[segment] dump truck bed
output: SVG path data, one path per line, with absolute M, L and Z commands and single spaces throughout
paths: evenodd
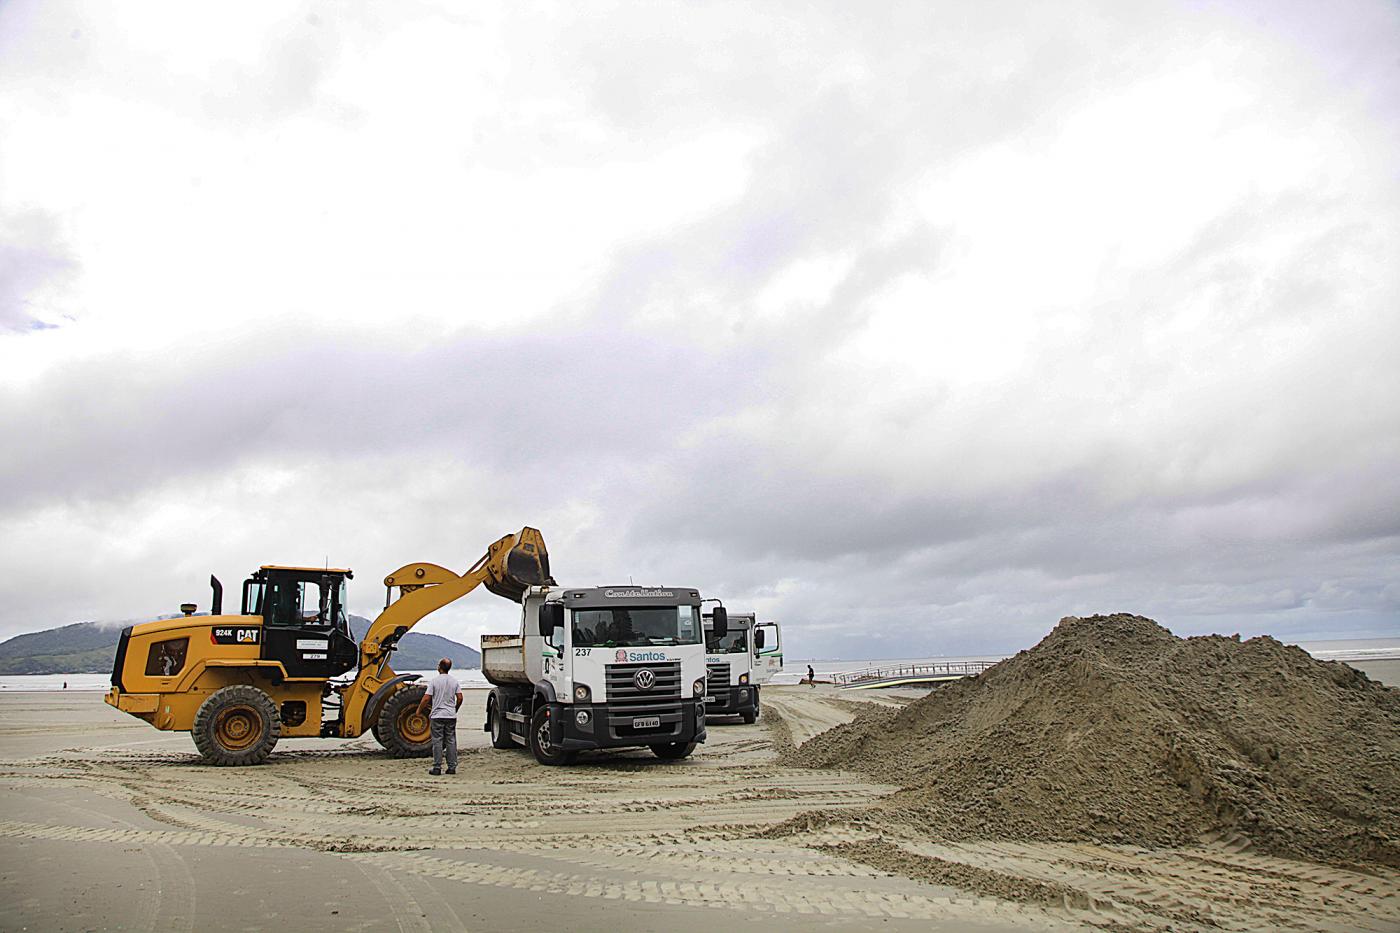
M 484 635 L 481 639 L 481 668 L 484 676 L 490 683 L 501 686 L 525 684 L 531 683 L 525 669 L 524 639 L 518 635 Z

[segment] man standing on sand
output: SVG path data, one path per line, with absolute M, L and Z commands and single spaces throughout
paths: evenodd
M 813 688 L 815 688 L 815 673 L 813 667 L 809 664 L 807 669 L 809 685 Z
M 443 658 L 438 663 L 438 675 L 429 682 L 417 710 L 420 715 L 427 713 L 430 718 L 430 728 L 434 763 L 428 774 L 441 775 L 444 746 L 446 750 L 447 774 L 455 774 L 458 761 L 456 734 L 457 714 L 463 701 L 463 697 L 459 683 L 449 672 L 452 665 L 451 659 Z

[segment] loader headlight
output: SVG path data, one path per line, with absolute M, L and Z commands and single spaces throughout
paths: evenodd
M 693 695 L 696 697 L 700 697 L 704 695 L 705 691 L 705 685 L 706 681 L 703 677 L 693 682 Z
M 748 684 L 749 680 L 749 673 L 744 673 L 739 676 L 738 682 L 740 685 L 744 685 Z
M 576 702 L 589 702 L 591 698 L 591 690 L 587 685 L 579 684 L 574 687 L 573 695 Z

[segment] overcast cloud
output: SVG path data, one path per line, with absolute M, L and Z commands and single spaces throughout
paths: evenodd
M 69 5 L 12 0 L 0 6 L 0 638 L 82 619 L 131 619 L 206 600 L 210 570 L 231 586 L 261 562 L 329 563 L 357 570 L 352 609 L 374 615 L 384 574 L 417 559 L 465 569 L 494 539 L 527 523 L 543 529 L 561 582 L 689 584 L 786 624 L 788 656 L 889 657 L 1026 648 L 1065 614 L 1134 610 L 1184 633 L 1215 631 L 1317 639 L 1400 634 L 1400 8 L 1392 3 L 1014 3 L 507 5 L 384 3 Z M 481 592 L 434 617 L 424 628 L 465 640 L 516 625 L 512 605 Z

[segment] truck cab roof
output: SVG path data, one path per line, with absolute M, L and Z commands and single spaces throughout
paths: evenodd
M 527 592 L 528 596 L 542 597 L 547 601 L 561 601 L 571 608 L 640 607 L 646 606 L 690 605 L 699 607 L 700 603 L 699 590 L 689 587 L 639 586 L 629 585 L 583 587 L 533 587 Z

